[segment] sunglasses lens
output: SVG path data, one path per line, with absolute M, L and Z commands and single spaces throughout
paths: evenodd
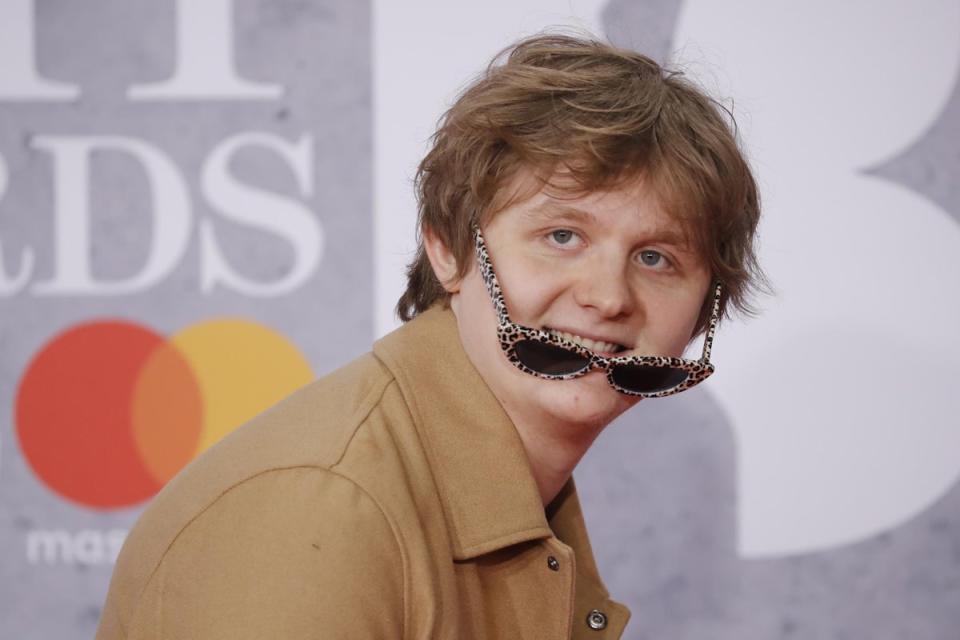
M 561 347 L 532 340 L 521 340 L 515 344 L 514 348 L 518 359 L 528 368 L 542 374 L 561 376 L 575 373 L 585 368 L 589 362 L 587 358 Z
M 612 375 L 613 380 L 618 386 L 631 391 L 646 393 L 654 393 L 671 389 L 683 383 L 689 375 L 685 370 L 668 367 L 658 367 L 643 365 L 618 365 L 613 368 Z

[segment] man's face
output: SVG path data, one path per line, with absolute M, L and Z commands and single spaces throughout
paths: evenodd
M 686 243 L 680 225 L 662 211 L 656 198 L 640 179 L 610 191 L 596 191 L 575 199 L 547 188 L 502 210 L 482 229 L 512 320 L 525 326 L 557 331 L 603 355 L 681 355 L 689 341 L 711 280 L 703 260 Z M 470 359 L 512 417 L 601 427 L 638 401 L 609 387 L 603 371 L 594 371 L 574 380 L 546 380 L 521 372 L 507 360 L 496 337 L 497 317 L 475 261 L 450 301 L 458 319 L 461 338 Z

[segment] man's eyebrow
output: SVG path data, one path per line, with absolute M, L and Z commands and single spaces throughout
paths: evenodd
M 647 237 L 653 242 L 657 242 L 663 244 L 671 245 L 675 248 L 684 252 L 690 253 L 694 252 L 689 238 L 686 233 L 669 228 L 662 228 L 651 231 Z
M 591 212 L 571 206 L 549 201 L 545 201 L 527 210 L 524 213 L 526 217 L 542 220 L 573 220 L 581 222 L 596 222 L 596 216 Z

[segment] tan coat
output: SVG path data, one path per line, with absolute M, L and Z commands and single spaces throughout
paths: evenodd
M 572 481 L 545 512 L 516 430 L 463 351 L 453 313 L 437 306 L 376 343 L 373 352 L 301 390 L 236 431 L 191 464 L 158 495 L 131 531 L 117 564 L 97 635 L 97 640 L 330 638 L 503 639 L 618 638 L 629 617 L 628 609 L 610 599 L 598 575 Z

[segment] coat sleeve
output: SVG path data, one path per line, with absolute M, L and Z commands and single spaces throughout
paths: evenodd
M 375 499 L 352 481 L 332 471 L 315 467 L 301 467 L 264 472 L 228 490 L 189 522 L 171 542 L 137 598 L 120 636 L 98 635 L 98 640 L 124 638 L 128 640 L 201 638 L 212 639 L 402 638 L 404 634 L 405 557 L 396 530 Z

